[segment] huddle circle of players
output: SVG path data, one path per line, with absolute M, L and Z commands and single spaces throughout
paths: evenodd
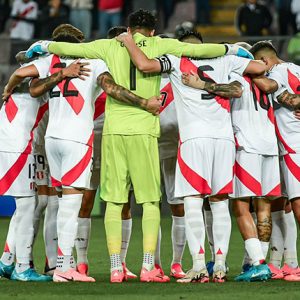
M 38 41 L 15 58 L 22 64 L 11 76 L 3 92 L 4 103 L 0 111 L 0 195 L 14 195 L 17 209 L 11 219 L 0 264 L 0 276 L 19 281 L 95 282 L 89 275 L 87 254 L 91 228 L 91 212 L 97 188 L 100 182 L 100 196 L 106 203 L 104 224 L 111 264 L 111 283 L 119 283 L 138 277 L 126 267 L 126 256 L 131 234 L 130 198 L 133 192 L 137 203 L 142 205 L 143 257 L 140 278 L 141 282 L 169 282 L 171 276 L 180 283 L 209 282 L 224 283 L 227 279 L 228 268 L 226 262 L 231 230 L 231 218 L 229 210 L 229 197 L 244 243 L 245 250 L 241 274 L 235 277 L 235 281 L 262 281 L 273 279 L 300 281 L 296 244 L 297 232 L 295 220 L 300 221 L 300 95 L 300 67 L 280 60 L 271 42 L 261 41 L 252 46 L 245 43 L 229 44 L 203 44 L 199 33 L 184 31 L 178 40 L 154 36 L 155 18 L 149 11 L 139 10 L 129 15 L 129 27 L 115 27 L 110 30 L 106 39 L 83 43 L 84 37 L 81 31 L 68 24 L 59 25 L 52 34 L 52 41 Z M 161 174 L 172 215 L 172 239 L 173 255 L 169 276 L 165 275 L 160 262 L 161 229 L 160 224 Z M 34 269 L 32 251 L 40 220 L 45 211 L 44 234 L 46 258 L 44 274 L 40 274 Z M 193 261 L 191 269 L 185 273 L 181 263 L 186 241 Z M 205 241 L 206 235 L 210 244 L 211 260 L 205 261 Z M 265 261 L 270 247 L 270 262 Z M 76 248 L 76 261 L 72 254 Z

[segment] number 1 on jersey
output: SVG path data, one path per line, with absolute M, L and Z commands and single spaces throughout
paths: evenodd
M 132 61 L 130 61 L 130 90 L 136 90 L 136 67 Z

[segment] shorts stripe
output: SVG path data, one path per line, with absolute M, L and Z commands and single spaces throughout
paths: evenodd
M 270 191 L 266 196 L 278 196 L 282 195 L 281 190 L 281 184 L 278 184 L 275 188 Z
M 259 196 L 263 195 L 262 194 L 262 188 L 260 183 L 250 174 L 236 161 L 235 164 L 235 174 L 238 179 L 250 190 L 256 195 Z
M 227 184 L 219 191 L 218 192 L 217 194 L 231 194 L 233 191 L 233 180 L 232 180 Z
M 58 180 L 51 176 L 51 183 L 53 187 L 57 187 L 62 186 L 62 183 Z
M 289 154 L 287 154 L 283 156 L 285 162 L 288 168 L 295 178 L 299 181 L 300 181 L 300 167 L 294 162 Z
M 178 149 L 178 157 L 177 157 L 180 170 L 185 179 L 188 181 L 191 186 L 201 194 L 211 194 L 211 189 L 208 184 L 207 181 L 189 167 L 183 160 L 181 156 L 180 146 Z
M 292 153 L 295 154 L 296 152 L 291 148 L 289 146 L 285 141 L 282 136 L 280 132 L 279 128 L 277 124 L 276 119 L 275 120 L 275 131 L 277 136 L 279 140 L 282 144 L 284 148 L 288 153 Z

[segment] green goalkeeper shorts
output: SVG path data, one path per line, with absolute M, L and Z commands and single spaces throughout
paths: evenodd
M 101 169 L 100 196 L 104 201 L 118 203 L 127 203 L 131 183 L 133 186 L 136 202 L 140 204 L 147 202 L 153 202 L 160 201 L 161 194 L 160 185 L 160 170 L 157 138 L 149 135 L 103 135 L 102 140 Z

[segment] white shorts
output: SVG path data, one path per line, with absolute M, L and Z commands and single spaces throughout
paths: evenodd
M 36 146 L 35 148 L 35 152 L 34 156 L 36 167 L 36 172 L 35 181 L 36 185 L 40 186 L 44 185 L 49 186 L 51 186 L 50 178 L 49 169 L 47 158 L 45 151 L 45 147 L 41 146 Z
M 164 183 L 164 187 L 167 198 L 168 203 L 172 205 L 180 204 L 184 204 L 183 198 L 178 198 L 174 197 L 175 183 L 175 176 L 176 168 L 177 156 L 169 158 L 163 159 L 160 161 L 162 176 Z
M 96 131 L 94 136 L 93 159 L 93 165 L 92 172 L 89 189 L 92 190 L 97 190 L 98 186 L 99 188 L 100 180 L 100 176 L 101 156 L 101 149 L 102 133 L 96 133 Z
M 279 156 L 269 156 L 252 153 L 248 153 L 243 150 L 239 150 L 236 154 L 235 170 L 234 183 L 234 190 L 233 197 L 236 198 L 247 197 L 251 197 L 272 196 L 277 197 L 281 195 L 280 173 L 279 166 Z
M 203 138 L 195 138 L 187 141 L 181 144 L 178 151 L 178 155 L 175 180 L 175 197 L 183 197 L 202 194 L 206 195 L 227 194 L 232 193 L 233 187 L 233 170 L 235 155 L 235 146 L 232 141 L 223 139 Z
M 284 155 L 282 160 L 280 160 L 281 164 L 281 169 L 284 180 L 286 192 L 289 200 L 300 197 L 300 154 L 287 154 L 285 155 Z
M 31 154 L 18 153 L 4 152 L 0 152 L 0 195 L 7 195 L 17 197 L 27 197 L 35 195 L 35 167 L 34 156 Z
M 93 147 L 83 144 L 72 141 L 52 138 L 45 138 L 45 146 L 50 170 L 52 186 L 55 187 L 64 186 L 68 186 L 76 188 L 89 188 L 91 175 L 92 161 Z

